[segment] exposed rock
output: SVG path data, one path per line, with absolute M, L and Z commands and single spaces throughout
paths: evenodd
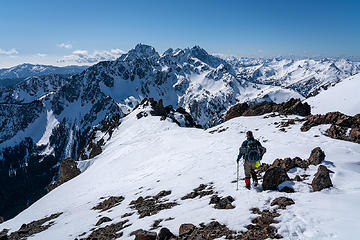
M 111 197 L 99 203 L 99 204 L 92 208 L 92 210 L 98 210 L 105 211 L 110 209 L 120 204 L 124 199 L 124 197 L 122 196 L 111 196 Z
M 95 230 L 86 238 L 82 238 L 81 240 L 114 240 L 119 238 L 123 236 L 123 233 L 118 231 L 124 230 L 123 229 L 130 226 L 132 224 L 125 224 L 129 221 L 128 220 L 124 220 L 124 221 L 109 225 L 105 226 L 106 227 L 99 228 Z
M 298 167 L 305 169 L 308 167 L 308 163 L 300 158 L 298 157 L 296 157 L 292 159 L 290 158 L 280 159 L 276 159 L 271 166 L 272 167 L 280 167 L 286 171 L 286 172 L 293 168 Z
M 33 221 L 27 224 L 23 224 L 18 231 L 12 232 L 8 237 L 7 234 L 7 230 L 1 232 L 0 235 L 2 239 L 17 240 L 22 239 L 26 239 L 31 236 L 44 231 L 46 230 L 54 224 L 54 221 L 50 221 L 60 216 L 63 213 L 55 213 L 57 214 L 52 214 L 52 215 L 39 220 Z M 44 224 L 47 223 L 48 221 L 48 224 Z
M 161 191 L 155 196 L 146 196 L 148 197 L 144 198 L 141 196 L 136 200 L 130 202 L 130 207 L 137 210 L 139 215 L 140 215 L 139 218 L 142 218 L 148 216 L 154 215 L 161 211 L 165 209 L 169 209 L 177 205 L 179 205 L 175 202 L 167 202 L 166 200 L 162 200 L 162 198 L 166 196 L 171 194 L 171 191 Z
M 112 219 L 108 217 L 102 217 L 102 219 L 101 217 L 95 225 L 96 226 L 98 226 L 105 222 L 109 222 L 113 220 Z
M 215 195 L 211 197 L 209 205 L 210 204 L 215 204 L 214 208 L 219 209 L 231 209 L 236 208 L 231 204 L 234 200 L 235 201 L 233 197 L 229 196 L 221 198 L 216 195 Z
M 337 139 L 349 141 L 357 143 L 360 143 L 360 114 L 353 116 L 349 116 L 339 112 L 330 112 L 324 115 L 317 114 L 319 115 L 312 115 L 307 117 L 305 122 L 301 128 L 301 131 L 307 131 L 313 127 L 324 124 L 331 124 L 331 127 L 324 134 L 332 138 Z
M 201 198 L 205 196 L 214 194 L 214 192 L 211 185 L 207 186 L 209 185 L 204 184 L 200 184 L 200 186 L 192 190 L 194 191 L 182 197 L 181 200 L 191 199 L 195 198 L 199 196 Z
M 316 174 L 311 184 L 314 191 L 320 191 L 325 188 L 328 188 L 333 186 L 329 173 L 333 172 L 329 170 L 323 165 L 320 165 Z
M 291 180 L 290 179 L 287 174 L 286 170 L 283 169 L 283 168 L 276 166 L 278 167 L 272 167 L 267 170 L 263 178 L 263 182 L 262 184 L 263 190 L 277 190 L 278 185 L 287 180 Z
M 272 212 L 268 210 L 260 211 L 260 210 L 256 208 L 250 210 L 255 214 L 261 215 L 252 220 L 252 224 L 245 226 L 248 230 L 247 232 L 241 232 L 241 236 L 240 237 L 236 237 L 236 239 L 245 240 L 256 240 L 275 239 L 279 239 L 283 237 L 277 233 L 277 229 L 273 226 L 271 226 L 271 224 L 278 223 L 274 218 L 280 216 L 280 215 L 276 210 Z
M 323 150 L 319 147 L 317 147 L 313 149 L 308 160 L 309 164 L 315 165 L 315 166 L 320 164 L 325 158 L 325 154 Z
M 129 213 L 126 213 L 121 216 L 121 218 L 123 218 L 131 216 L 135 213 L 133 212 Z
M 283 192 L 290 193 L 294 193 L 295 191 L 293 188 L 286 186 L 282 188 L 278 191 Z
M 158 234 L 156 238 L 156 240 L 169 240 L 174 237 L 176 236 L 172 233 L 171 232 L 170 230 L 166 228 L 162 228 Z
M 135 240 L 156 240 L 157 234 L 156 232 L 151 232 L 140 229 L 138 230 L 137 230 L 131 233 L 130 236 L 136 235 L 135 236 Z
M 182 224 L 179 229 L 179 236 L 181 236 L 187 234 L 187 235 L 191 234 L 192 231 L 196 228 L 195 225 L 191 224 Z
M 225 121 L 229 120 L 236 117 L 243 116 L 257 116 L 273 112 L 277 112 L 283 115 L 289 115 L 293 114 L 303 116 L 307 116 L 311 114 L 311 110 L 310 106 L 306 103 L 302 103 L 301 100 L 292 98 L 288 102 L 277 104 L 273 102 L 269 102 L 265 101 L 250 106 L 246 103 L 240 103 L 233 106 L 228 110 L 225 117 Z
M 231 230 L 226 227 L 226 225 L 223 225 L 216 221 L 213 221 L 206 225 L 202 224 L 198 227 L 193 228 L 189 226 L 192 230 L 188 231 L 184 231 L 175 239 L 182 240 L 198 240 L 202 239 L 206 240 L 215 239 L 222 237 L 229 239 L 234 237 L 232 236 L 236 234 L 236 232 Z
M 285 206 L 291 205 L 296 203 L 290 198 L 284 197 L 279 197 L 275 199 L 271 202 L 271 206 L 278 205 L 280 209 L 284 209 L 287 207 Z
M 92 148 L 90 152 L 89 157 L 90 159 L 93 158 L 98 155 L 102 153 L 102 149 L 100 144 L 96 143 L 92 145 Z
M 4 218 L 0 216 L 0 224 L 4 222 Z
M 298 175 L 296 175 L 293 180 L 294 181 L 296 181 L 299 182 L 304 180 Z
M 161 227 L 160 224 L 163 220 L 164 219 L 157 219 L 159 220 L 155 220 L 150 230 L 154 230 L 160 227 Z
M 228 110 L 225 117 L 225 121 L 227 121 L 233 118 L 237 117 L 242 116 L 245 111 L 249 108 L 249 106 L 246 102 L 244 103 L 240 103 L 233 106 Z
M 60 163 L 60 174 L 57 180 L 52 184 L 48 186 L 48 191 L 50 191 L 54 189 L 64 183 L 79 175 L 81 172 L 77 167 L 77 163 L 72 159 L 71 158 L 67 158 Z

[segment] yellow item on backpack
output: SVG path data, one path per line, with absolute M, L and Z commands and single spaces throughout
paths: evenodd
M 260 165 L 260 161 L 259 160 L 255 162 L 255 166 L 257 169 Z

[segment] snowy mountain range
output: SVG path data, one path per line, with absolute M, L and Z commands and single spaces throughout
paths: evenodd
M 335 84 L 345 78 L 351 76 L 360 72 L 360 62 L 356 62 L 345 59 L 333 59 L 329 58 L 317 59 L 302 59 L 278 57 L 279 58 L 265 59 L 237 58 L 229 58 L 228 61 L 234 68 L 239 78 L 246 79 L 252 82 L 262 84 L 267 84 L 277 86 L 282 86 L 296 91 L 303 96 L 306 97 L 317 94 L 322 89 L 326 89 L 330 84 Z
M 89 66 L 70 66 L 60 67 L 47 65 L 31 64 L 23 64 L 8 68 L 0 69 L 0 86 L 13 86 L 25 79 L 25 78 L 37 76 L 42 76 L 52 74 L 66 75 L 67 76 L 79 73 L 87 68 Z
M 0 214 L 8 219 L 14 216 L 46 193 L 49 184 L 54 183 L 59 174 L 59 165 L 65 158 L 80 159 L 79 168 L 83 171 L 98 158 L 112 159 L 104 152 L 114 139 L 135 139 L 143 137 L 147 139 L 158 139 L 147 127 L 153 127 L 162 133 L 166 128 L 175 129 L 173 133 L 180 135 L 179 142 L 187 134 L 192 138 L 203 134 L 207 135 L 210 128 L 223 123 L 226 111 L 232 106 L 240 102 L 255 103 L 265 101 L 284 102 L 292 98 L 304 99 L 322 87 L 326 88 L 359 71 L 359 63 L 342 60 L 299 60 L 295 61 L 283 59 L 263 60 L 245 60 L 238 59 L 226 60 L 209 54 L 203 49 L 197 46 L 184 49 L 169 49 L 160 55 L 153 47 L 139 44 L 134 48 L 114 61 L 101 62 L 69 77 L 55 74 L 29 77 L 14 86 L 2 88 L 0 94 L 0 179 L 4 186 L 0 191 Z M 146 110 L 143 100 L 152 98 L 162 104 L 149 104 L 158 110 Z M 150 111 L 158 111 L 165 122 L 158 125 L 157 117 L 151 116 Z M 182 129 L 174 126 L 200 126 L 209 130 Z M 112 138 L 113 130 L 108 130 L 109 124 L 123 129 Z M 176 154 L 195 159 L 188 151 Z M 132 181 L 130 175 L 139 173 L 127 172 L 124 179 Z M 167 146 L 163 148 L 176 148 L 176 144 Z M 239 125 L 236 129 L 244 127 L 247 122 Z M 115 154 L 113 158 L 121 158 L 121 154 Z M 151 119 L 152 123 L 148 126 L 147 119 Z M 140 168 L 143 163 L 139 163 L 135 168 Z M 200 131 L 193 136 L 190 132 Z M 213 144 L 223 145 L 216 140 Z M 104 133 L 98 129 L 107 129 Z M 131 129 L 138 129 L 133 134 Z M 131 161 L 126 156 L 124 161 Z M 21 216 L 19 221 L 26 221 Z M 265 121 L 261 124 L 271 124 Z M 228 149 L 229 153 L 234 150 Z

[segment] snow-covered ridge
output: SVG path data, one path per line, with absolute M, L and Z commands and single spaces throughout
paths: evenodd
M 160 226 L 169 228 L 173 233 L 177 233 L 180 225 L 187 222 L 198 226 L 201 222 L 208 223 L 214 219 L 236 231 L 246 231 L 245 227 L 256 216 L 249 211 L 250 208 L 271 209 L 270 202 L 277 197 L 284 196 L 292 198 L 296 202 L 285 210 L 280 210 L 281 216 L 275 219 L 280 222 L 273 225 L 285 239 L 327 239 L 335 237 L 351 239 L 359 234 L 357 226 L 358 199 L 360 195 L 358 188 L 359 172 L 357 161 L 360 157 L 358 144 L 331 139 L 321 134 L 322 127 L 315 127 L 304 133 L 300 132 L 301 123 L 296 123 L 284 131 L 279 131 L 277 123 L 296 116 L 263 118 L 265 116 L 235 118 L 212 129 L 181 128 L 171 121 L 160 121 L 160 117 L 152 116 L 138 119 L 137 114 L 143 109 L 138 109 L 125 117 L 119 127 L 113 133 L 111 140 L 106 143 L 103 153 L 94 158 L 94 162 L 85 172 L 55 189 L 13 219 L 0 225 L 0 230 L 4 228 L 9 229 L 9 234 L 19 229 L 23 223 L 28 223 L 56 213 L 64 213 L 53 220 L 54 224 L 47 230 L 34 235 L 31 239 L 62 239 L 86 238 L 92 231 L 128 219 L 127 227 L 120 230 L 123 234 L 120 239 L 135 239 L 129 234 L 138 229 L 150 229 L 156 220 L 163 219 Z M 287 182 L 297 191 L 293 193 L 283 193 L 276 191 L 245 190 L 243 181 L 240 182 L 240 190 L 236 192 L 236 158 L 239 146 L 244 139 L 246 130 L 253 130 L 255 135 L 267 149 L 262 162 L 270 163 L 277 158 L 293 157 L 297 156 L 306 159 L 313 148 L 319 146 L 324 150 L 326 157 L 323 164 L 335 173 L 331 175 L 334 187 L 320 192 L 312 192 L 310 184 L 318 167 L 311 166 L 306 170 L 295 168 L 288 172 L 290 176 L 309 174 L 308 180 L 301 182 L 291 181 Z M 129 206 L 132 201 L 140 197 L 153 196 L 164 190 L 171 190 L 170 194 L 165 197 L 165 202 L 176 202 L 177 205 L 154 214 L 140 218 L 140 214 Z M 209 203 L 211 195 L 182 200 L 181 199 L 201 184 L 210 184 L 220 196 L 233 196 L 235 209 L 227 210 L 216 209 Z M 124 201 L 109 210 L 101 212 L 93 209 L 97 204 L 111 196 L 124 196 Z M 95 226 L 99 219 L 105 216 L 111 220 Z M 243 168 L 240 167 L 240 177 L 244 176 Z M 213 131 L 221 127 L 222 131 Z
M 329 86 L 328 89 L 313 97 L 308 98 L 306 101 L 308 103 L 312 106 L 312 110 L 313 114 L 324 114 L 328 112 L 339 111 L 345 114 L 350 115 L 355 115 L 360 113 L 360 99 L 359 95 L 360 83 L 360 73 L 343 80 L 334 86 Z

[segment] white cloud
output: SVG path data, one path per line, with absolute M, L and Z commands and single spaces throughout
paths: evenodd
M 77 50 L 73 51 L 71 55 L 68 55 L 61 58 L 56 61 L 59 63 L 71 62 L 76 63 L 94 63 L 102 61 L 110 60 L 114 60 L 121 56 L 121 55 L 125 53 L 123 50 L 119 49 L 111 49 L 109 50 L 96 50 L 92 53 L 90 53 L 86 50 Z
M 43 57 L 49 56 L 47 55 L 49 54 L 38 53 L 35 55 L 42 58 Z
M 8 50 L 4 50 L 0 48 L 0 55 L 12 55 L 20 53 L 14 48 Z
M 71 49 L 72 48 L 72 44 L 68 43 L 59 43 L 61 44 L 57 44 L 57 46 L 62 48 Z

